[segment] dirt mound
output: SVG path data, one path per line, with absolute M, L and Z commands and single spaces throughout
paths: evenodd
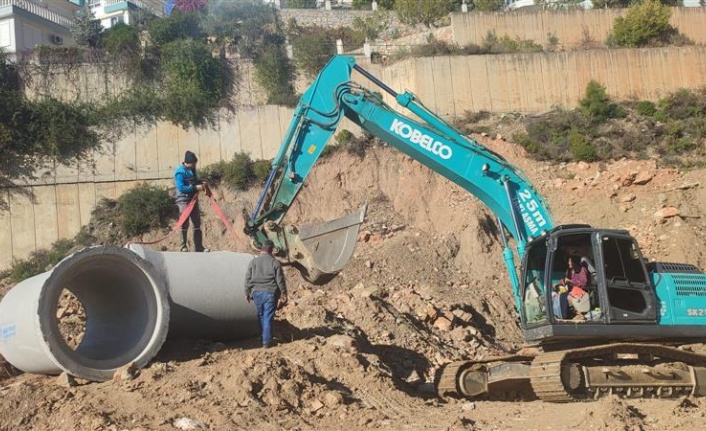
M 291 267 L 286 270 L 291 293 L 290 304 L 279 313 L 275 333 L 280 344 L 269 350 L 258 349 L 257 339 L 228 344 L 211 341 L 169 341 L 148 368 L 106 383 L 77 382 L 69 378 L 23 375 L 3 378 L 4 364 L 0 363 L 0 430 L 21 429 L 173 430 L 178 429 L 515 429 L 671 429 L 700 427 L 700 400 L 622 400 L 610 398 L 575 407 L 534 401 L 519 404 L 486 401 L 438 400 L 431 395 L 431 379 L 439 365 L 462 358 L 481 359 L 517 350 L 523 344 L 503 259 L 496 217 L 465 191 L 390 148 L 372 148 L 363 159 L 340 152 L 320 161 L 286 220 L 291 223 L 316 222 L 343 216 L 368 201 L 369 209 L 353 260 L 339 276 L 323 287 L 305 283 Z M 699 184 L 705 172 L 658 169 L 655 163 L 624 160 L 608 164 L 548 164 L 529 161 L 521 149 L 502 140 L 477 139 L 524 170 L 553 210 L 556 222 L 627 228 L 641 241 L 643 252 L 652 259 L 706 265 L 706 189 Z M 249 251 L 249 241 L 242 234 L 242 210 L 252 208 L 259 190 L 235 193 L 222 189 L 215 192 L 219 203 L 235 224 L 235 236 L 226 230 L 206 204 L 202 205 L 206 245 L 212 249 Z M 177 251 L 179 239 L 171 235 L 161 247 Z M 81 314 L 68 302 L 63 312 L 69 317 Z M 156 239 L 164 233 L 154 232 L 141 239 Z M 693 345 L 690 350 L 703 351 L 704 345 Z

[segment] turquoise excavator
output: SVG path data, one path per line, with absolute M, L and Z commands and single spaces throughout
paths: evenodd
M 353 253 L 366 208 L 348 216 L 323 224 L 296 227 L 282 222 L 320 156 L 344 118 L 455 183 L 483 202 L 497 217 L 505 262 L 524 338 L 536 353 L 450 363 L 437 372 L 435 382 L 438 394 L 473 398 L 519 396 L 559 402 L 597 398 L 610 393 L 630 397 L 665 397 L 706 394 L 706 356 L 681 349 L 675 345 L 703 341 L 706 330 L 706 275 L 694 265 L 662 262 L 646 262 L 637 243 L 627 230 L 595 228 L 584 224 L 555 225 L 547 204 L 523 173 L 500 156 L 459 131 L 426 108 L 411 92 L 397 93 L 360 66 L 349 56 L 334 56 L 300 99 L 259 201 L 247 221 L 245 230 L 256 247 L 266 239 L 274 241 L 279 259 L 298 268 L 311 283 L 325 283 L 343 269 Z M 572 255 L 579 258 L 588 275 L 584 288 L 589 300 L 585 309 L 570 311 L 573 317 L 560 315 L 552 305 L 557 292 L 554 288 L 565 275 Z M 380 94 L 350 80 L 354 70 L 415 117 L 406 116 L 386 104 Z

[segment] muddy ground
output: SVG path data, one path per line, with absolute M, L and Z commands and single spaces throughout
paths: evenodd
M 258 339 L 223 344 L 216 340 L 168 341 L 154 362 L 133 376 L 103 384 L 16 373 L 7 363 L 0 363 L 0 430 L 170 430 L 305 429 L 476 430 L 535 429 L 639 430 L 702 429 L 704 414 L 702 399 L 622 399 L 610 397 L 596 401 L 561 405 L 540 402 L 440 400 L 432 395 L 430 381 L 439 365 L 458 359 L 478 359 L 518 350 L 523 343 L 501 254 L 501 244 L 495 217 L 471 195 L 393 149 L 380 147 L 369 150 L 364 159 L 341 152 L 320 161 L 287 219 L 291 223 L 324 221 L 352 212 L 367 201 L 369 209 L 355 256 L 345 270 L 327 286 L 314 286 L 302 280 L 294 269 L 287 269 L 291 302 L 278 316 L 276 334 L 281 344 L 269 350 L 258 349 Z M 587 223 L 597 226 L 629 229 L 651 260 L 686 262 L 706 268 L 706 190 L 703 186 L 704 170 L 659 169 L 654 161 L 616 161 L 611 163 L 559 165 L 529 161 L 522 149 L 503 140 L 477 136 L 480 141 L 522 168 L 547 200 L 557 223 Z M 222 188 L 216 192 L 220 203 L 236 224 L 237 239 L 228 232 L 207 206 L 203 205 L 207 246 L 215 250 L 248 251 L 248 243 L 241 233 L 241 210 L 254 204 L 258 192 L 233 193 Z M 162 246 L 178 250 L 177 238 L 171 237 Z M 149 240 L 161 234 L 157 232 L 142 239 Z

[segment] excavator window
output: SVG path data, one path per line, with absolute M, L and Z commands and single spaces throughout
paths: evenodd
M 635 244 L 632 240 L 619 238 L 605 237 L 603 240 L 603 250 L 605 266 L 605 274 L 607 280 L 624 280 L 629 283 L 647 283 L 646 274 L 639 253 Z
M 610 306 L 622 311 L 616 313 L 626 312 L 638 315 L 644 314 L 652 301 L 647 295 L 645 288 L 648 284 L 646 270 L 637 246 L 632 239 L 605 236 L 602 241 L 605 277 Z
M 547 316 L 545 303 L 546 299 L 544 283 L 544 277 L 547 253 L 547 248 L 546 243 L 543 243 L 534 245 L 528 249 L 526 257 L 525 276 L 523 286 L 523 306 L 524 320 L 529 324 L 538 324 L 546 321 Z

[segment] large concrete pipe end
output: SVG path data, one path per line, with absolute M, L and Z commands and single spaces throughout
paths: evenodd
M 101 246 L 84 249 L 66 258 L 51 270 L 23 281 L 10 290 L 0 303 L 0 354 L 15 367 L 26 372 L 49 374 L 67 373 L 84 379 L 101 381 L 110 379 L 118 368 L 134 361 L 140 367 L 146 365 L 158 352 L 167 337 L 170 311 L 167 288 L 163 278 L 151 264 L 126 248 Z M 85 312 L 84 332 L 79 344 L 73 349 L 61 333 L 61 323 L 57 315 L 57 307 L 63 292 L 68 291 L 76 297 Z

